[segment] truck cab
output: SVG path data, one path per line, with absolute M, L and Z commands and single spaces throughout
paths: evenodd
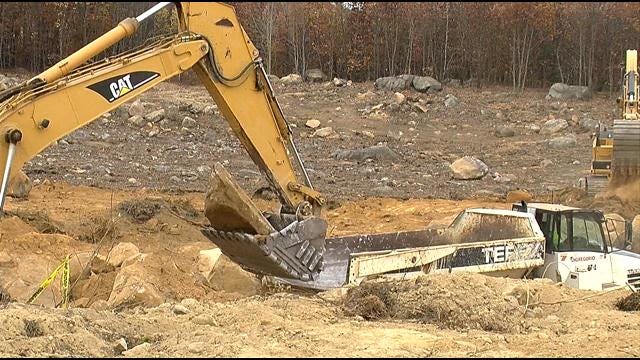
M 613 248 L 608 231 L 604 231 L 606 226 L 604 215 L 600 211 L 566 206 L 557 204 L 539 203 L 520 203 L 512 205 L 512 209 L 533 214 L 545 237 L 545 265 L 538 270 L 537 276 L 547 278 L 564 283 L 571 287 L 588 290 L 604 290 L 611 287 L 629 284 L 637 290 L 640 289 L 640 255 L 625 250 Z

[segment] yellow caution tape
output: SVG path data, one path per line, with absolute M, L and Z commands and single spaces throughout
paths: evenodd
M 38 297 L 53 281 L 58 274 L 58 273 L 62 271 L 62 275 L 60 279 L 63 296 L 62 303 L 66 309 L 68 305 L 69 291 L 69 274 L 70 270 L 69 263 L 69 255 L 67 255 L 64 260 L 41 284 L 35 292 L 29 299 L 27 302 L 28 304 L 32 304 Z

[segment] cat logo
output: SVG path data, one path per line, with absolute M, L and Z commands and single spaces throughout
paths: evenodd
M 88 86 L 88 88 L 99 94 L 110 103 L 137 89 L 150 81 L 159 77 L 159 73 L 147 71 L 138 71 L 110 78 Z
M 131 75 L 129 74 L 110 84 L 109 87 L 113 96 L 114 100 L 125 94 L 129 92 L 133 89 L 133 85 L 131 83 L 130 79 Z

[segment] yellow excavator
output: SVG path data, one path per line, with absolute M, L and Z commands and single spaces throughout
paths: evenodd
M 312 281 L 322 269 L 327 223 L 319 216 L 326 199 L 312 186 L 258 52 L 238 21 L 233 7 L 218 3 L 183 2 L 175 4 L 179 21 L 178 33 L 133 50 L 91 63 L 86 63 L 111 46 L 136 32 L 140 24 L 157 12 L 173 3 L 162 2 L 137 17 L 123 20 L 116 27 L 35 77 L 0 93 L 0 168 L 3 172 L 0 193 L 0 212 L 4 204 L 9 182 L 24 164 L 59 139 L 136 97 L 162 82 L 191 69 L 195 71 L 239 140 L 278 194 L 281 205 L 279 213 L 261 213 L 243 190 L 239 188 L 222 166 L 218 164 L 214 167 L 206 197 L 205 211 L 211 225 L 202 229 L 203 233 L 234 261 L 253 272 L 303 281 Z M 298 176 L 294 162 L 302 176 Z
M 608 184 L 615 187 L 623 184 L 630 183 L 640 179 L 640 116 L 638 111 L 639 77 L 637 61 L 637 50 L 626 50 L 626 66 L 623 78 L 622 96 L 617 98 L 617 102 L 620 112 L 620 119 L 614 120 L 613 130 L 603 128 L 598 130 L 593 136 L 591 169 L 582 186 L 588 193 L 593 195 L 605 189 Z

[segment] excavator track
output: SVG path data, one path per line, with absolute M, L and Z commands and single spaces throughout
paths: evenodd
M 612 177 L 611 181 L 614 186 L 630 182 L 640 178 L 640 120 L 614 120 L 614 125 L 613 129 L 614 133 L 614 142 L 612 164 Z

